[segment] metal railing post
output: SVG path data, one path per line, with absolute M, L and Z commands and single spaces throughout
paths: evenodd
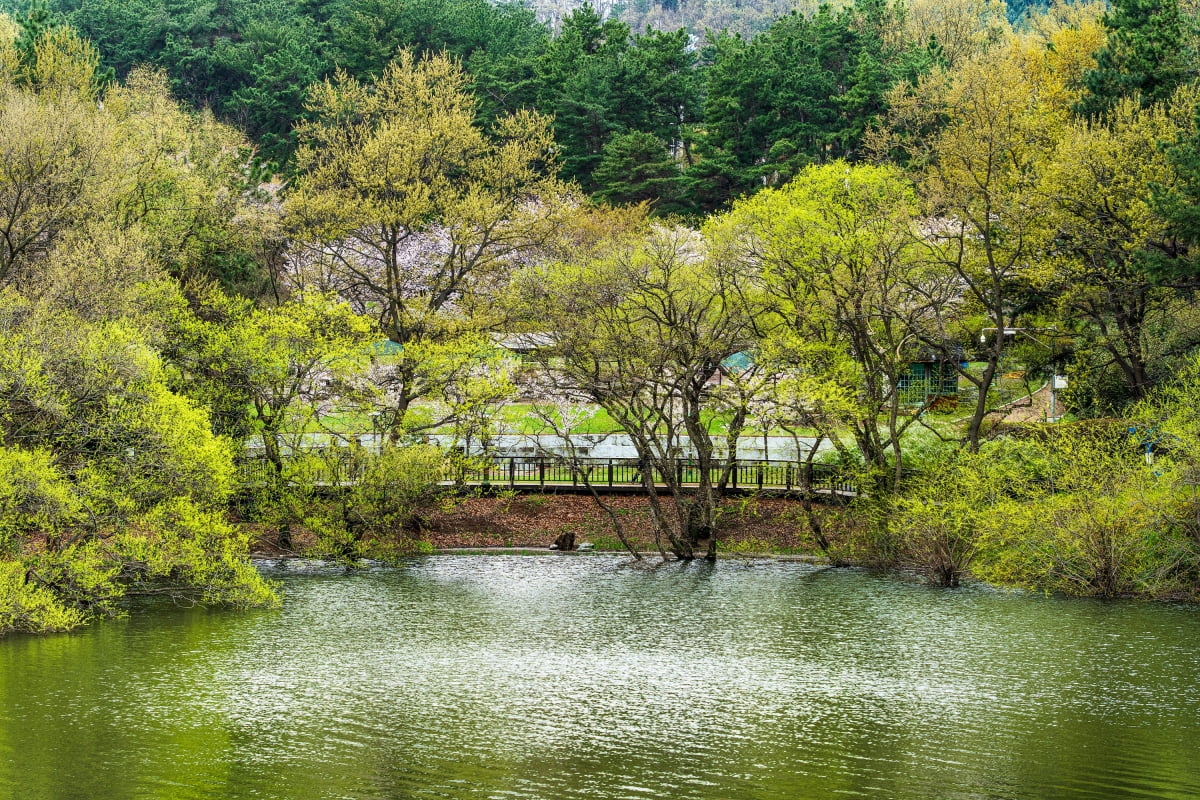
M 633 483 L 652 482 L 657 485 L 672 477 L 681 485 L 697 485 L 703 477 L 710 481 L 719 480 L 728 474 L 727 486 L 732 489 L 755 486 L 759 489 L 785 489 L 789 491 L 831 491 L 835 493 L 858 494 L 853 473 L 835 464 L 797 460 L 753 459 L 744 466 L 754 466 L 755 472 L 746 478 L 740 475 L 743 464 L 737 459 L 722 460 L 721 465 L 711 464 L 705 474 L 700 474 L 701 466 L 694 461 L 680 458 L 665 472 L 649 464 L 632 465 L 625 459 L 590 457 L 571 462 L 571 484 L 577 487 L 585 485 L 594 477 L 601 486 L 607 477 L 608 487 L 620 486 L 633 475 Z M 549 485 L 567 481 L 561 471 L 568 466 L 542 456 L 503 456 L 494 454 L 472 460 L 470 469 L 461 463 L 456 474 L 460 480 L 488 482 L 494 477 L 514 490 L 518 478 L 532 488 L 536 485 L 545 489 L 549 472 Z M 361 460 L 337 454 L 318 463 L 311 477 L 314 485 L 346 486 L 360 480 L 367 465 Z M 246 486 L 267 482 L 269 465 L 263 457 L 241 456 L 236 463 L 241 483 Z M 537 474 L 535 479 L 531 458 L 536 458 Z M 602 466 L 608 475 L 596 472 Z

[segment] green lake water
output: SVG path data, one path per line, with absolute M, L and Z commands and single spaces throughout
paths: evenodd
M 728 562 L 635 569 L 610 556 L 507 557 L 435 556 L 398 568 L 348 573 L 300 563 L 266 568 L 286 583 L 283 611 L 230 612 L 157 605 L 73 635 L 0 639 L 0 799 L 45 800 L 52 798 L 547 798 L 1200 798 L 1200 609 L 1186 605 L 1070 600 L 1007 593 L 976 587 L 944 592 L 892 577 L 792 563 Z

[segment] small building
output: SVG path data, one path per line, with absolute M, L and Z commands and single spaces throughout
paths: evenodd
M 495 345 L 514 354 L 523 360 L 529 360 L 540 350 L 553 346 L 555 342 L 553 334 L 542 332 L 526 332 L 524 333 L 492 333 L 492 340 Z
M 899 380 L 898 387 L 901 405 L 905 407 L 936 410 L 951 410 L 958 406 L 959 384 L 959 365 L 963 357 L 961 347 L 956 347 L 950 352 L 940 352 L 931 350 L 917 354 Z

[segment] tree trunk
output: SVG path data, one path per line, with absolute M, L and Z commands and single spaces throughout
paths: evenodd
M 999 354 L 994 352 L 990 356 L 983 375 L 978 382 L 978 395 L 975 409 L 969 424 L 967 441 L 969 452 L 978 452 L 981 436 L 982 424 L 988 410 L 987 403 L 989 391 L 998 369 L 999 361 Z

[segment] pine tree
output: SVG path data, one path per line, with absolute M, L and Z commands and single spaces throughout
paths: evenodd
M 1110 11 L 1102 18 L 1109 31 L 1108 43 L 1097 55 L 1097 67 L 1086 74 L 1084 80 L 1087 91 L 1074 110 L 1082 116 L 1093 118 L 1107 114 L 1121 97 L 1138 94 L 1144 107 L 1168 99 L 1174 90 L 1189 78 L 1185 54 L 1185 32 L 1177 0 L 1114 0 Z
M 1167 149 L 1167 155 L 1176 173 L 1176 184 L 1170 189 L 1160 186 L 1152 186 L 1152 203 L 1157 213 L 1170 223 L 1170 231 L 1177 245 L 1173 251 L 1167 252 L 1148 266 L 1161 277 L 1200 277 L 1200 105 L 1196 106 L 1192 133 L 1176 145 Z

